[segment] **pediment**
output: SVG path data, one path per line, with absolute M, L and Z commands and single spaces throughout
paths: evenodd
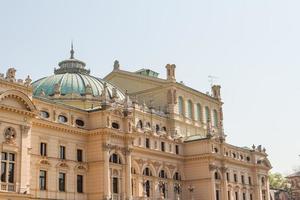
M 19 91 L 15 90 L 10 90 L 6 91 L 1 94 L 0 95 L 0 105 L 4 105 L 10 107 L 12 107 L 18 109 L 25 110 L 31 112 L 35 112 L 36 110 L 35 106 L 34 105 L 27 95 Z

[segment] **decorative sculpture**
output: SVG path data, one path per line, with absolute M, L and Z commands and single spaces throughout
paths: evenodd
M 29 75 L 28 75 L 26 79 L 25 78 L 25 82 L 24 85 L 28 87 L 29 85 L 30 87 L 30 85 L 32 81 L 32 80 Z
M 10 127 L 6 129 L 4 133 L 4 138 L 5 136 L 6 143 L 12 143 L 14 140 L 16 136 L 16 133 L 14 129 Z
M 57 82 L 54 86 L 54 94 L 60 94 L 60 84 L 58 83 Z
M 6 75 L 5 79 L 11 82 L 15 82 L 16 81 L 15 77 L 16 71 L 17 70 L 13 68 L 9 68 L 6 73 Z
M 88 83 L 85 87 L 85 94 L 88 95 L 92 95 L 92 88 Z
M 118 60 L 115 60 L 114 63 L 113 68 L 114 66 L 114 70 L 119 70 L 120 69 L 120 65 Z

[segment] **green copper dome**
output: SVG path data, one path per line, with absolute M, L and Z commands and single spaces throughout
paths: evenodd
M 114 98 L 118 98 L 120 100 L 125 100 L 125 95 L 121 91 L 109 83 L 99 78 L 90 75 L 90 71 L 85 68 L 85 63 L 81 61 L 74 58 L 73 46 L 71 50 L 71 55 L 70 59 L 64 60 L 59 63 L 59 68 L 54 70 L 54 75 L 42 78 L 32 83 L 34 96 L 51 96 L 55 97 L 55 94 L 59 94 L 60 97 L 84 97 L 88 95 L 91 95 L 96 98 L 98 97 L 100 98 L 104 90 L 108 99 Z

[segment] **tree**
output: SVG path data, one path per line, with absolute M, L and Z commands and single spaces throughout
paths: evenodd
M 270 171 L 269 176 L 269 180 L 270 188 L 273 189 L 289 190 L 290 189 L 290 185 L 287 180 L 282 174 L 278 173 L 271 173 Z

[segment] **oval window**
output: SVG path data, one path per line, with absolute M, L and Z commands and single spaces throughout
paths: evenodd
M 41 117 L 44 118 L 49 118 L 50 115 L 49 114 L 47 111 L 41 111 L 40 114 Z
M 62 123 L 66 123 L 68 120 L 66 116 L 60 115 L 58 117 L 58 121 Z
M 76 119 L 75 124 L 76 122 L 76 125 L 83 127 L 85 123 L 84 122 L 84 121 L 80 119 Z
M 115 122 L 112 123 L 112 128 L 117 129 L 119 129 L 119 124 Z

